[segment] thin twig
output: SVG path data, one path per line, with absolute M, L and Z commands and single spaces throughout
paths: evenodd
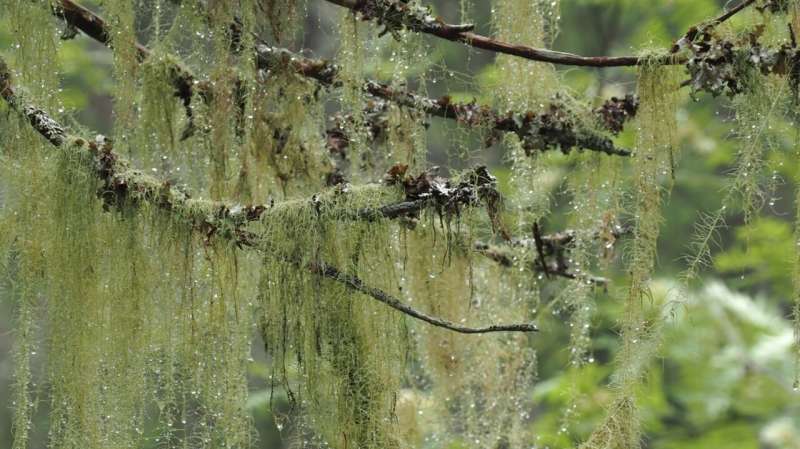
M 365 294 L 407 315 L 435 326 L 440 327 L 460 333 L 469 334 L 477 334 L 499 332 L 534 332 L 539 330 L 534 324 L 494 325 L 478 328 L 472 328 L 456 324 L 440 318 L 431 316 L 412 308 L 396 298 L 382 291 L 366 285 L 357 277 L 343 273 L 333 267 L 322 264 L 311 264 L 310 269 L 316 273 L 344 284 L 350 288 Z

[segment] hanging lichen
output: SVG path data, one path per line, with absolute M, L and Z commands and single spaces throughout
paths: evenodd
M 512 165 L 511 184 L 514 190 L 510 206 L 515 209 L 517 234 L 529 235 L 532 226 L 548 212 L 550 207 L 550 190 L 554 185 L 541 181 L 552 174 L 542 153 L 528 151 L 517 136 L 507 134 L 502 138 L 507 150 L 506 157 Z M 545 108 L 560 90 L 559 76 L 553 65 L 500 55 L 496 62 L 499 72 L 500 109 L 510 111 L 539 111 Z M 539 47 L 545 46 L 550 40 L 545 25 L 548 15 L 552 13 L 550 6 L 537 2 L 510 0 L 496 1 L 493 18 L 499 39 Z
M 425 169 L 427 160 L 426 130 L 427 125 L 425 116 L 412 108 L 402 108 L 387 102 L 388 108 L 386 146 L 384 158 L 388 163 L 377 161 L 379 166 L 385 166 L 400 163 L 407 165 L 410 172 L 417 172 Z M 412 70 L 421 72 L 423 68 L 419 62 L 426 53 L 424 43 L 415 34 L 405 31 L 399 31 L 400 38 L 388 40 L 387 49 L 390 55 L 389 59 L 392 63 L 390 67 L 391 87 L 395 89 L 404 89 L 408 83 Z M 424 79 L 420 79 L 420 88 L 424 88 Z
M 316 88 L 284 69 L 276 68 L 257 85 L 253 94 L 254 116 L 247 145 L 249 167 L 244 167 L 248 176 L 240 178 L 240 189 L 249 189 L 253 198 L 290 198 L 296 195 L 308 195 L 319 190 L 325 183 L 326 175 L 331 172 L 331 161 L 326 152 L 322 138 L 323 100 Z
M 298 401 L 313 430 L 330 446 L 343 449 L 348 447 L 373 448 L 398 447 L 398 439 L 393 421 L 394 402 L 400 376 L 404 339 L 400 320 L 387 307 L 367 301 L 361 294 L 321 276 L 328 266 L 335 266 L 340 270 L 384 291 L 397 291 L 392 238 L 386 223 L 352 222 L 350 217 L 359 210 L 380 205 L 391 198 L 390 192 L 372 189 L 342 191 L 337 189 L 310 202 L 295 202 L 270 210 L 263 220 L 265 241 L 270 243 L 263 263 L 260 298 L 263 310 L 261 329 L 268 351 L 275 358 L 274 373 L 293 396 L 299 395 Z M 301 373 L 299 379 L 290 375 L 289 364 L 297 366 Z M 296 392 L 294 382 L 301 384 Z
M 543 109 L 560 87 L 559 77 L 553 65 L 516 58 L 500 54 L 497 58 L 498 68 L 501 74 L 499 83 L 503 93 L 502 105 L 506 110 L 519 111 Z M 551 23 L 557 16 L 558 2 L 548 2 L 520 0 L 498 0 L 494 2 L 493 22 L 496 29 L 497 38 L 504 41 L 537 47 L 545 47 L 551 44 L 554 36 Z
M 422 433 L 438 443 L 455 442 L 469 448 L 491 447 L 508 444 L 521 444 L 531 438 L 523 423 L 527 416 L 519 411 L 535 376 L 535 353 L 527 347 L 529 342 L 523 337 L 498 338 L 490 337 L 469 338 L 426 326 L 413 326 L 421 373 L 409 380 L 417 389 L 414 411 L 424 418 L 419 426 Z M 404 241 L 405 260 L 404 279 L 409 301 L 436 315 L 455 320 L 503 320 L 529 316 L 534 309 L 525 291 L 533 277 L 529 271 L 514 273 L 472 250 L 473 229 L 480 229 L 480 223 L 470 214 L 465 214 L 454 228 L 443 228 L 435 221 L 424 220 L 413 230 L 406 231 Z
M 770 170 L 769 153 L 777 144 L 776 126 L 773 121 L 790 108 L 786 94 L 789 90 L 787 80 L 761 74 L 752 69 L 744 72 L 748 75 L 741 79 L 742 92 L 733 101 L 736 127 L 735 134 L 741 143 L 738 147 L 734 168 L 730 173 L 728 183 L 719 209 L 711 213 L 701 214 L 696 225 L 689 246 L 690 252 L 687 258 L 687 267 L 681 275 L 684 293 L 688 290 L 688 286 L 698 278 L 704 268 L 712 264 L 712 247 L 716 242 L 719 230 L 724 227 L 727 217 L 732 213 L 740 209 L 746 226 L 750 225 L 755 217 L 766 203 L 771 191 L 776 188 L 776 178 Z
M 137 91 L 139 56 L 136 48 L 137 41 L 135 28 L 136 14 L 134 3 L 126 0 L 111 0 L 104 2 L 103 6 L 111 27 L 115 31 L 111 37 L 113 48 L 114 75 L 116 80 L 114 94 L 115 105 L 114 109 L 117 138 L 123 141 L 129 139 L 128 130 L 132 129 L 136 119 L 136 100 L 135 96 Z
M 651 297 L 649 283 L 655 264 L 656 246 L 661 224 L 661 206 L 664 190 L 658 180 L 670 175 L 676 147 L 675 128 L 677 79 L 672 68 L 646 64 L 640 67 L 638 90 L 641 102 L 638 118 L 637 150 L 633 170 L 633 211 L 634 216 L 633 239 L 628 256 L 630 281 L 620 325 L 622 345 L 617 356 L 617 369 L 612 381 L 615 397 L 605 420 L 582 446 L 587 449 L 600 448 L 632 449 L 641 447 L 641 434 L 637 401 L 637 392 L 648 362 L 658 346 L 657 328 L 660 317 Z
M 171 68 L 176 62 L 163 55 L 155 54 L 148 58 L 138 69 L 141 74 L 142 93 L 141 108 L 141 120 L 142 126 L 147 132 L 140 141 L 145 148 L 140 147 L 141 157 L 151 164 L 157 161 L 147 160 L 154 156 L 158 158 L 175 153 L 179 138 L 178 123 L 179 104 L 175 97 L 172 82 L 173 73 Z
M 4 269 L 0 291 L 11 300 L 16 327 L 12 357 L 14 364 L 12 396 L 9 400 L 15 406 L 12 421 L 13 449 L 24 449 L 28 448 L 33 422 L 32 418 L 38 399 L 34 394 L 37 381 L 33 376 L 32 363 L 41 345 L 36 336 L 39 323 L 35 322 L 41 301 L 42 286 L 41 269 L 43 262 L 40 235 L 28 231 L 32 222 L 43 219 L 39 207 L 48 194 L 45 187 L 47 173 L 42 168 L 48 160 L 41 141 L 25 120 L 0 119 L 0 133 L 3 137 L 0 147 L 0 177 L 4 182 L 0 194 L 0 265 Z M 57 55 L 58 47 L 57 33 L 48 10 L 37 2 L 11 0 L 3 3 L 4 13 L 13 32 L 12 61 L 19 75 L 19 82 L 37 87 L 25 95 L 54 114 L 63 112 L 59 96 L 51 94 L 59 88 Z M 8 113 L 4 108 L 3 115 Z
M 301 12 L 305 6 L 305 2 L 301 0 L 260 0 L 258 3 L 260 8 L 267 17 L 272 36 L 278 44 L 286 45 L 286 41 L 291 41 L 302 29 L 302 15 L 298 13 Z
M 365 78 L 364 68 L 367 56 L 364 42 L 366 38 L 367 28 L 360 25 L 355 15 L 345 11 L 341 17 L 340 34 L 340 46 L 338 54 L 338 59 L 342 67 L 338 75 L 342 85 L 341 90 L 341 106 L 351 117 L 347 124 L 345 134 L 349 137 L 348 158 L 350 162 L 350 175 L 354 181 L 362 181 L 366 179 L 368 174 L 374 171 L 369 150 L 369 139 L 368 121 L 364 116 L 368 101 L 364 96 L 363 83 Z

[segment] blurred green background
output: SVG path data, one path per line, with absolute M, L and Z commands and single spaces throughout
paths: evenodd
M 791 276 L 795 248 L 792 222 L 795 215 L 793 174 L 798 166 L 792 140 L 780 143 L 769 155 L 770 179 L 775 181 L 759 217 L 746 229 L 735 211 L 728 216 L 728 226 L 720 230 L 711 265 L 686 301 L 671 315 L 662 347 L 643 392 L 645 446 L 653 448 L 715 449 L 800 448 L 800 395 L 792 385 L 795 371 L 790 314 L 793 292 Z M 682 152 L 673 192 L 666 205 L 654 294 L 662 298 L 676 288 L 693 227 L 703 215 L 717 211 L 737 150 L 729 99 L 701 95 L 693 102 L 685 90 L 679 118 Z M 530 447 L 572 447 L 601 420 L 611 392 L 603 388 L 614 366 L 610 363 L 618 341 L 615 324 L 621 305 L 609 294 L 598 293 L 599 312 L 592 335 L 595 362 L 577 374 L 568 371 L 567 329 L 553 325 L 543 329 L 537 339 L 539 381 L 531 394 L 537 405 L 529 421 L 540 437 Z M 714 0 L 562 0 L 560 32 L 554 48 L 589 55 L 635 53 L 644 48 L 666 48 L 691 25 L 718 14 L 726 2 Z M 112 128 L 112 83 L 110 51 L 84 36 L 63 43 L 59 56 L 63 82 L 61 98 L 74 123 L 107 135 Z M 494 55 L 426 37 L 417 39 L 431 57 L 411 71 L 425 75 L 427 91 L 433 96 L 449 94 L 456 99 L 482 99 L 494 80 Z M 272 398 L 265 382 L 270 368 L 255 341 L 250 408 L 259 436 L 258 448 L 290 447 L 293 435 L 277 430 L 289 406 L 278 391 Z M 630 69 L 561 69 L 564 81 L 577 97 L 600 98 L 634 92 L 636 72 Z M 307 1 L 304 42 L 292 49 L 310 48 L 313 56 L 334 57 L 337 43 L 331 31 L 336 25 L 340 10 L 321 1 Z M 12 406 L 8 401 L 11 369 L 9 353 L 13 338 L 11 305 L 0 301 L 0 447 L 9 447 Z M 491 33 L 490 3 L 479 0 L 438 0 L 431 3 L 436 13 L 455 23 L 465 8 L 481 33 Z M 468 163 L 453 157 L 453 125 L 433 118 L 427 134 L 432 163 L 451 164 Z M 32 448 L 45 447 L 47 403 L 40 403 Z M 503 179 L 502 148 L 493 146 L 481 155 Z M 0 52 L 10 52 L 14 41 L 0 11 Z M 582 397 L 568 423 L 563 421 L 575 385 Z M 549 228 L 556 230 L 567 204 L 559 204 Z M 630 131 L 619 138 L 624 147 L 632 144 Z M 460 146 L 478 145 L 467 138 L 458 140 Z M 617 281 L 621 286 L 624 272 L 619 270 Z M 380 66 L 368 68 L 380 76 Z

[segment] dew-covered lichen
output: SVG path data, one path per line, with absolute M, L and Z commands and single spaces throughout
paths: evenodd
M 349 447 L 372 448 L 398 447 L 399 441 L 394 419 L 394 406 L 403 360 L 405 338 L 401 319 L 387 307 L 369 300 L 361 294 L 321 276 L 319 272 L 328 264 L 357 277 L 370 285 L 388 292 L 398 291 L 393 236 L 385 222 L 354 223 L 346 218 L 356 211 L 366 207 L 375 207 L 391 197 L 373 189 L 346 191 L 336 190 L 326 197 L 289 204 L 270 210 L 262 220 L 264 241 L 270 242 L 261 270 L 261 330 L 268 352 L 274 357 L 273 372 L 294 397 L 311 424 L 312 429 L 331 446 L 343 449 Z
M 633 166 L 632 188 L 633 238 L 627 256 L 627 263 L 630 279 L 620 323 L 622 343 L 617 356 L 617 367 L 612 381 L 615 397 L 605 420 L 581 447 L 588 449 L 615 447 L 631 449 L 640 447 L 642 434 L 637 401 L 637 391 L 645 373 L 649 361 L 658 347 L 658 328 L 660 312 L 650 291 L 650 283 L 656 260 L 656 245 L 662 222 L 661 205 L 666 191 L 661 183 L 671 176 L 676 152 L 675 124 L 677 103 L 674 99 L 678 82 L 670 67 L 646 64 L 640 67 L 638 90 L 641 102 L 638 118 L 637 149 Z

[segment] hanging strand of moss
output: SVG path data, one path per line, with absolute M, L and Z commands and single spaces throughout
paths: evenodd
M 33 278 L 37 276 L 36 271 L 22 271 L 31 269 L 26 260 L 20 260 L 20 251 L 15 245 L 9 248 L 5 269 L 7 278 L 5 286 L 0 285 L 0 293 L 12 299 L 16 305 L 15 327 L 16 331 L 12 356 L 14 367 L 11 404 L 15 411 L 12 423 L 12 430 L 13 438 L 12 449 L 27 449 L 29 445 L 29 433 L 32 426 L 32 416 L 35 409 L 35 399 L 31 391 L 35 386 L 31 370 L 32 359 L 36 354 L 38 347 L 35 338 L 36 327 L 34 323 L 36 296 L 38 292 L 33 288 L 34 282 Z
M 538 152 L 533 154 L 524 148 L 520 138 L 506 134 L 503 141 L 508 151 L 506 157 L 512 165 L 511 184 L 515 192 L 510 197 L 511 207 L 517 210 L 517 235 L 529 235 L 533 224 L 538 222 L 549 210 L 550 203 L 548 184 L 541 181 L 549 175 L 546 159 Z M 501 75 L 497 87 L 501 93 L 499 110 L 534 111 L 543 109 L 559 90 L 560 81 L 554 67 L 550 64 L 529 61 L 498 54 L 496 63 Z M 498 38 L 503 40 L 541 47 L 545 46 L 548 40 L 544 22 L 550 8 L 542 3 L 523 0 L 495 0 L 494 5 L 494 13 L 493 18 Z
M 570 316 L 568 325 L 570 334 L 569 405 L 565 407 L 558 433 L 566 433 L 579 417 L 578 405 L 582 400 L 579 383 L 585 366 L 594 362 L 591 345 L 592 322 L 596 309 L 594 298 L 596 286 L 580 275 L 589 274 L 594 267 L 606 270 L 613 257 L 613 247 L 619 230 L 617 220 L 622 211 L 622 162 L 617 159 L 586 155 L 581 157 L 569 180 L 569 190 L 572 194 L 571 206 L 573 223 L 570 228 L 576 230 L 570 251 L 570 264 L 578 278 L 571 281 L 552 303 L 563 303 Z
M 115 81 L 114 100 L 115 136 L 118 141 L 127 142 L 132 137 L 129 133 L 131 129 L 136 129 L 136 96 L 138 80 L 138 70 L 139 62 L 136 44 L 137 42 L 135 26 L 136 19 L 135 2 L 127 0 L 110 0 L 103 3 L 104 9 L 108 17 L 110 28 L 115 31 L 111 34 L 111 43 Z M 135 146 L 130 146 L 128 150 L 133 151 Z
M 301 266 L 332 260 L 343 270 L 389 291 L 398 290 L 393 261 L 396 256 L 386 223 L 342 223 L 334 217 L 377 204 L 382 200 L 366 191 L 362 194 L 348 195 L 333 203 L 305 204 L 283 208 L 265 218 L 264 237 L 276 243 L 263 262 L 260 298 L 263 310 L 262 332 L 268 352 L 275 358 L 278 374 L 290 390 L 292 383 L 300 381 L 300 401 L 312 427 L 325 442 L 335 448 L 394 448 L 398 443 L 393 417 L 394 399 L 399 379 L 403 338 L 398 318 L 379 305 L 364 302 L 351 290 L 323 279 L 308 271 L 286 264 L 286 256 L 298 258 Z M 289 363 L 300 368 L 301 378 L 292 379 Z
M 32 224 L 42 220 L 36 208 L 37 201 L 47 197 L 41 193 L 46 189 L 47 170 L 43 169 L 48 159 L 42 148 L 43 141 L 33 134 L 25 121 L 0 120 L 0 133 L 4 136 L 0 151 L 0 162 L 3 166 L 2 177 L 4 181 L 0 211 L 0 258 L 0 266 L 5 265 L 8 287 L 6 292 L 15 308 L 17 329 L 11 356 L 14 361 L 13 388 L 14 415 L 12 419 L 13 449 L 27 449 L 36 401 L 33 394 L 35 382 L 31 367 L 32 360 L 40 345 L 36 340 L 34 319 L 42 288 L 41 267 L 43 263 L 39 236 L 30 231 Z M 60 103 L 57 54 L 58 50 L 57 31 L 54 26 L 46 2 L 18 0 L 10 0 L 2 3 L 12 37 L 10 54 L 22 84 L 35 87 L 28 97 L 53 113 L 62 111 Z
M 371 159 L 369 144 L 370 141 L 367 126 L 369 122 L 364 116 L 367 103 L 362 86 L 365 75 L 364 70 L 367 58 L 366 50 L 364 42 L 368 40 L 362 34 L 369 32 L 367 28 L 361 25 L 354 13 L 344 10 L 340 20 L 340 47 L 338 55 L 341 69 L 337 75 L 342 85 L 341 92 L 341 106 L 343 111 L 349 114 L 353 118 L 345 125 L 345 133 L 348 137 L 348 157 L 350 161 L 350 175 L 354 181 L 361 181 L 366 180 L 375 168 Z
M 789 89 L 787 80 L 763 75 L 752 70 L 742 81 L 743 93 L 734 100 L 737 128 L 737 135 L 742 142 L 737 153 L 735 166 L 730 176 L 720 208 L 712 213 L 701 215 L 689 243 L 690 254 L 687 260 L 687 267 L 680 276 L 682 286 L 677 293 L 680 299 L 685 298 L 690 284 L 700 276 L 702 270 L 712 264 L 712 247 L 716 241 L 719 229 L 725 226 L 726 217 L 740 209 L 744 217 L 745 225 L 749 226 L 764 204 L 767 191 L 776 187 L 774 177 L 767 174 L 768 160 L 768 153 L 776 144 L 772 128 L 776 116 L 789 109 L 790 100 L 785 96 Z
M 794 261 L 792 277 L 794 294 L 794 302 L 792 312 L 794 339 L 795 362 L 793 388 L 796 391 L 800 391 L 800 206 L 800 176 L 795 176 L 794 182 L 795 184 L 795 223 L 794 236 L 795 240 L 794 253 Z M 795 145 L 794 151 L 795 157 L 800 156 L 800 146 Z M 800 136 L 795 132 L 796 139 Z
M 388 103 L 389 110 L 387 127 L 388 135 L 386 141 L 385 157 L 390 163 L 377 163 L 385 167 L 397 163 L 405 164 L 411 172 L 420 172 L 426 168 L 427 154 L 425 116 L 412 108 L 405 108 L 393 103 Z M 418 34 L 403 30 L 398 31 L 400 38 L 388 40 L 388 50 L 390 54 L 391 68 L 391 88 L 398 90 L 407 84 L 410 68 L 417 66 L 426 53 L 425 44 Z M 424 84 L 424 79 L 420 79 L 420 83 Z
M 297 77 L 285 68 L 277 68 L 254 87 L 253 100 L 253 126 L 246 142 L 249 168 L 247 176 L 240 179 L 240 183 L 246 183 L 254 198 L 265 198 L 269 196 L 281 199 L 287 199 L 318 192 L 325 184 L 325 176 L 332 171 L 332 163 L 323 143 L 324 99 L 314 85 Z
M 609 410 L 605 421 L 581 447 L 586 449 L 605 448 L 632 449 L 641 447 L 641 432 L 636 401 L 637 391 L 649 361 L 655 352 L 658 344 L 658 307 L 654 307 L 649 287 L 650 278 L 655 265 L 656 245 L 662 218 L 661 205 L 664 192 L 658 181 L 668 175 L 676 143 L 675 128 L 677 82 L 676 71 L 668 67 L 653 65 L 643 65 L 639 70 L 638 92 L 641 100 L 637 141 L 637 152 L 634 159 L 633 176 L 634 217 L 633 238 L 628 256 L 628 263 L 631 281 L 627 293 L 621 325 L 622 345 L 617 357 L 617 368 L 612 383 L 616 391 L 614 400 Z
M 413 403 L 405 405 L 419 415 L 440 417 L 438 427 L 431 426 L 426 418 L 419 426 L 421 433 L 439 443 L 456 442 L 468 448 L 481 448 L 520 443 L 531 438 L 523 425 L 525 396 L 534 378 L 536 359 L 525 337 L 466 339 L 426 326 L 413 326 L 413 331 L 425 382 L 413 378 L 409 381 L 417 387 Z M 531 315 L 529 299 L 522 286 L 530 286 L 530 275 L 526 273 L 509 273 L 484 257 L 475 258 L 470 250 L 474 232 L 487 224 L 465 213 L 457 227 L 461 233 L 447 238 L 447 230 L 434 221 L 428 221 L 405 234 L 404 284 L 410 301 L 436 314 L 458 319 L 474 316 L 487 316 L 498 319 Z
M 305 0 L 259 0 L 257 3 L 266 16 L 273 39 L 280 45 L 288 47 L 287 42 L 290 42 L 302 32 L 304 14 L 299 13 L 305 8 Z

